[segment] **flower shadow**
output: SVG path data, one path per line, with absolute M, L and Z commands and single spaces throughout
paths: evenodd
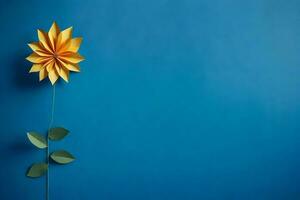
M 24 139 L 23 141 L 19 141 L 15 143 L 10 146 L 10 150 L 13 154 L 14 152 L 14 155 L 21 155 L 19 154 L 26 152 L 33 151 L 36 149 L 33 146 L 25 142 L 24 143 Z
M 32 64 L 26 60 L 26 58 L 29 54 L 30 53 L 22 52 L 18 52 L 13 61 L 12 65 L 13 77 L 13 81 L 17 87 L 17 88 L 22 89 L 29 89 L 41 87 L 45 87 L 46 85 L 46 81 L 43 81 L 39 83 L 39 80 L 38 73 L 34 73 L 30 74 L 29 71 Z
M 25 136 L 19 136 L 16 138 L 14 138 L 13 143 L 12 141 L 9 145 L 1 147 L 0 155 L 2 159 L 7 161 L 8 162 L 16 163 L 17 161 L 21 159 L 25 159 L 28 153 L 36 152 L 34 147 L 28 142 L 23 142 L 27 140 L 25 140 Z

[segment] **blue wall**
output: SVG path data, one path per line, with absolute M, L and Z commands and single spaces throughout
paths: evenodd
M 0 112 L 0 156 L 0 200 L 40 200 L 44 198 L 45 178 L 32 180 L 25 177 L 26 169 L 31 163 L 44 160 L 44 152 L 35 150 L 26 138 L 26 131 L 33 130 L 44 132 L 49 124 L 51 97 L 51 88 L 48 81 L 38 83 L 38 74 L 27 74 L 31 64 L 24 59 L 31 52 L 26 44 L 37 39 L 36 28 L 48 29 L 55 19 L 62 28 L 74 25 L 74 36 L 84 36 L 84 41 L 80 51 L 87 59 L 81 64 L 82 74 L 72 74 L 70 84 L 60 81 L 57 87 L 57 100 L 54 125 L 62 125 L 71 130 L 71 135 L 61 142 L 52 144 L 51 149 L 66 148 L 78 158 L 71 166 L 51 166 L 51 200 L 71 199 L 76 200 L 233 200 L 300 200 L 300 0 L 253 0 L 249 1 L 231 0 L 154 0 L 150 1 L 134 0 L 61 0 L 43 1 L 33 0 L 21 1 L 11 0 L 0 2 L 0 34 L 1 38 L 0 59 Z

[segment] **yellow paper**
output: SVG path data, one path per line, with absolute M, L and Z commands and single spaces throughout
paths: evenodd
M 29 62 L 33 63 L 32 67 L 29 72 L 38 72 L 40 81 L 48 77 L 52 85 L 57 81 L 59 77 L 60 77 L 67 82 L 69 81 L 69 71 L 80 72 L 80 68 L 77 64 L 85 59 L 78 53 L 82 40 L 82 38 L 72 38 L 72 34 L 73 28 L 71 27 L 61 31 L 57 24 L 54 22 L 51 27 L 48 33 L 38 29 L 38 34 L 39 42 L 35 42 L 28 44 L 33 51 L 33 53 L 26 58 Z

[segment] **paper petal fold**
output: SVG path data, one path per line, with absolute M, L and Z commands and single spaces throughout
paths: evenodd
M 33 64 L 29 72 L 30 73 L 34 72 L 38 72 L 42 69 L 42 65 L 40 64 Z
M 58 38 L 56 44 L 57 45 L 56 48 L 57 52 L 68 40 L 70 40 L 72 36 L 72 30 L 73 28 L 71 27 L 69 28 L 68 28 L 59 33 Z
M 76 72 L 80 72 L 80 68 L 78 64 L 76 64 L 70 63 L 66 65 L 66 68 L 71 71 Z
M 79 50 L 82 40 L 82 38 L 78 37 L 80 38 L 74 38 L 69 41 L 66 45 L 66 51 L 74 52 L 75 53 Z
M 39 73 L 39 80 L 41 81 L 47 77 L 48 76 L 48 72 L 47 72 L 46 68 L 43 68 Z
M 56 47 L 55 46 L 57 45 L 55 44 L 57 39 L 60 32 L 60 30 L 57 24 L 55 23 L 57 22 L 53 22 L 53 23 L 48 33 L 48 35 L 51 45 L 51 46 L 54 51 Z
M 61 69 L 60 67 L 59 74 L 61 78 L 63 78 L 67 83 L 69 80 L 69 71 L 66 69 L 62 67 Z
M 48 74 L 51 83 L 52 83 L 53 86 L 54 84 L 57 80 L 59 76 L 57 72 L 55 71 L 57 70 L 52 70 L 49 72 L 49 76 Z
M 48 57 L 46 56 L 51 56 L 51 54 L 47 52 L 39 42 L 32 42 L 34 43 L 29 43 L 28 46 L 36 53 L 41 56 Z
M 67 62 L 70 63 L 76 64 L 84 60 L 84 59 L 80 54 L 76 53 L 69 53 L 61 55 L 61 58 L 62 60 Z
M 38 30 L 38 36 L 39 40 L 43 46 L 47 51 L 52 52 L 52 49 L 51 49 L 49 44 L 47 32 L 46 34 L 44 31 L 40 30 Z
M 36 53 L 33 53 L 26 58 L 28 61 L 29 61 L 33 63 L 42 63 L 48 60 L 48 59 L 49 58 L 40 56 Z

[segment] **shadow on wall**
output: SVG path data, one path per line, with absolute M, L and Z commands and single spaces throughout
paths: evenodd
M 11 84 L 10 87 L 13 89 L 12 92 L 23 93 L 16 96 L 21 96 L 25 93 L 38 95 L 41 91 L 47 87 L 47 81 L 39 82 L 39 78 L 38 73 L 34 73 L 30 74 L 29 71 L 32 65 L 29 61 L 26 60 L 26 57 L 31 54 L 31 50 L 27 47 L 25 42 L 22 46 L 15 50 L 15 53 L 12 53 L 8 58 L 9 68 L 9 72 Z M 20 160 L 24 160 L 25 156 L 29 154 L 34 155 L 31 157 L 39 156 L 43 158 L 41 153 L 36 151 L 34 146 L 30 144 L 25 133 L 20 134 L 15 132 L 25 131 L 23 130 L 19 130 L 17 127 L 13 126 L 5 131 L 12 133 L 11 135 L 14 136 L 9 139 L 8 145 L 1 147 L 0 157 L 13 165 L 20 166 Z M 22 170 L 18 169 L 18 173 L 23 173 L 25 178 L 27 171 L 28 167 L 32 164 L 32 160 L 27 160 L 26 163 L 22 163 Z M 5 92 L 4 90 L 0 92 Z M 10 122 L 13 124 L 14 122 Z M 22 99 L 19 100 L 22 101 Z
M 11 145 L 8 146 L 8 149 L 6 149 L 6 152 L 9 152 L 8 155 L 16 155 L 13 157 L 17 157 L 15 159 L 19 160 L 18 159 L 18 157 L 24 158 L 24 154 L 32 153 L 36 151 L 36 148 L 32 145 L 30 143 L 27 138 L 26 134 L 23 134 L 14 139 L 15 142 L 12 142 Z
M 35 155 L 40 154 L 35 148 L 34 146 L 30 144 L 27 138 L 26 134 L 14 134 L 19 136 L 15 137 L 12 137 L 10 141 L 9 145 L 3 146 L 0 148 L 1 150 L 0 155 L 3 160 L 5 160 L 5 162 L 9 162 L 11 166 L 18 166 L 20 161 L 20 160 L 24 160 L 25 156 L 28 154 Z M 22 174 L 24 171 L 24 176 L 26 175 L 26 171 L 28 166 L 26 164 L 22 165 Z M 28 164 L 29 165 L 31 161 L 27 160 Z
M 30 55 L 31 51 L 26 51 L 22 50 L 24 51 L 19 51 L 15 54 L 12 65 L 13 76 L 12 80 L 17 87 L 17 88 L 22 89 L 30 89 L 34 88 L 45 87 L 46 85 L 46 81 L 39 82 L 39 73 L 31 73 L 30 75 L 29 71 L 32 65 L 33 64 L 26 60 L 26 57 Z
M 7 58 L 11 60 L 10 73 L 11 71 L 11 80 L 14 86 L 14 88 L 18 90 L 17 92 L 22 92 L 20 91 L 27 90 L 24 92 L 31 94 L 31 93 L 41 91 L 45 89 L 49 89 L 50 84 L 49 80 L 44 80 L 39 83 L 39 73 L 29 73 L 32 63 L 26 60 L 26 57 L 30 55 L 33 52 L 29 48 L 29 46 L 26 50 L 26 43 L 23 48 L 21 48 L 13 55 L 9 58 Z M 7 148 L 9 148 L 5 150 L 12 153 L 9 155 L 17 155 L 21 156 L 25 153 L 31 152 L 34 149 L 36 149 L 32 144 L 28 143 L 28 139 L 25 133 L 24 135 L 16 137 Z M 57 83 L 60 87 L 64 84 L 61 81 Z M 8 132 L 15 132 L 15 130 L 11 130 Z M 12 134 L 15 135 L 20 135 L 18 134 Z

